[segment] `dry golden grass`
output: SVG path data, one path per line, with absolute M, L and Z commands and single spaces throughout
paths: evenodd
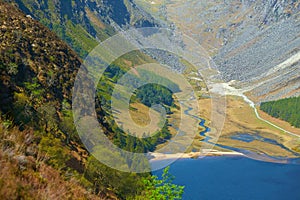
M 226 118 L 222 133 L 218 141 L 218 144 L 250 150 L 255 152 L 262 153 L 273 156 L 281 156 L 294 157 L 293 153 L 290 152 L 277 145 L 271 144 L 261 141 L 253 140 L 255 141 L 249 143 L 237 140 L 234 140 L 230 138 L 233 134 L 240 133 L 259 134 L 260 136 L 274 140 L 292 150 L 299 148 L 299 141 L 294 137 L 284 133 L 272 126 L 258 119 L 255 114 L 253 109 L 239 97 L 233 96 L 227 96 L 226 101 L 227 105 L 226 106 Z M 209 127 L 210 123 L 212 104 L 211 99 L 207 98 L 199 99 L 199 106 L 200 116 L 206 120 L 206 125 Z M 186 152 L 194 151 L 200 150 L 203 145 L 202 140 L 205 138 L 197 134 L 193 143 Z M 169 121 L 174 124 L 178 124 L 177 120 L 180 120 L 180 111 L 175 111 Z M 173 135 L 177 133 L 177 132 L 174 128 L 170 128 L 170 130 Z M 218 147 L 214 147 L 214 149 L 222 151 L 227 151 L 223 149 Z M 201 130 L 199 128 L 199 133 Z
M 67 179 L 61 171 L 54 168 L 46 163 L 47 155 L 44 155 L 39 149 L 38 145 L 36 144 L 39 139 L 34 135 L 33 130 L 18 131 L 18 127 L 6 128 L 5 122 L 0 120 L 0 199 L 6 200 L 7 199 L 47 199 L 51 200 L 66 199 L 106 199 L 92 193 L 83 187 L 75 175 Z
M 150 124 L 150 120 L 151 120 L 149 115 L 149 111 L 150 111 L 149 107 L 148 107 L 141 103 L 134 103 L 130 105 L 130 106 L 135 109 L 133 111 L 132 109 L 129 111 L 134 122 L 139 125 L 144 126 L 148 126 L 146 125 Z M 154 119 L 156 123 L 157 125 L 158 123 L 159 114 L 157 112 L 157 117 Z
M 106 28 L 103 22 L 96 16 L 95 15 L 90 9 L 86 8 L 85 10 L 89 19 L 91 20 L 91 22 L 99 28 L 101 29 L 105 29 Z
M 287 122 L 277 118 L 275 118 L 269 115 L 258 108 L 257 107 L 260 116 L 264 119 L 265 119 L 271 122 L 272 123 L 273 123 L 284 129 L 293 133 L 298 134 L 300 135 L 300 128 L 298 128 L 294 127 Z
M 120 107 L 120 109 L 116 111 L 115 112 L 115 118 L 117 123 L 121 126 L 124 131 L 128 131 L 128 129 L 131 134 L 134 134 L 139 137 L 142 137 L 143 133 L 149 133 L 149 131 L 152 135 L 155 131 L 160 130 L 161 115 L 157 111 L 151 110 L 148 107 L 141 103 L 134 103 L 130 104 L 131 109 L 126 108 L 124 107 Z M 150 115 L 152 115 L 152 118 L 150 118 Z M 129 117 L 128 114 L 128 109 L 129 111 Z
M 288 156 L 292 157 L 293 154 L 277 145 L 270 144 L 260 141 L 246 142 L 235 140 L 230 139 L 231 136 L 237 133 L 241 133 L 258 134 L 262 136 L 268 138 L 275 140 L 280 143 L 291 149 L 295 148 L 299 144 L 296 138 L 287 134 L 264 122 L 258 119 L 255 114 L 253 109 L 239 97 L 233 96 L 227 96 L 226 103 L 227 101 L 226 120 L 222 132 L 221 136 L 218 141 L 219 144 L 235 147 L 241 148 L 263 153 L 274 156 Z M 210 118 L 211 103 L 210 99 L 200 99 L 199 102 L 201 112 L 201 116 L 206 119 Z
M 199 106 L 200 116 L 205 119 L 209 119 L 211 114 L 211 110 L 212 104 L 211 99 L 207 98 L 203 98 L 205 99 L 200 99 L 199 102 Z

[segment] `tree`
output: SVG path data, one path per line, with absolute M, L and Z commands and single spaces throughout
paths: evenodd
M 184 186 L 180 186 L 172 183 L 175 177 L 169 173 L 169 168 L 171 167 L 168 167 L 164 169 L 161 180 L 156 176 L 151 176 L 150 180 L 148 179 L 144 179 L 144 182 L 146 186 L 146 190 L 145 195 L 147 199 L 154 200 L 177 200 L 182 199 L 182 197 L 184 190 Z
M 264 102 L 261 103 L 260 109 L 272 116 L 276 118 L 279 118 L 288 122 L 293 126 L 300 128 L 300 111 L 299 113 L 300 108 L 300 97 L 293 97 L 291 98 L 281 99 L 276 101 Z

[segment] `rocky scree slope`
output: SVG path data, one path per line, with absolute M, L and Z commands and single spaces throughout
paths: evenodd
M 216 0 L 207 2 L 186 0 L 184 1 L 172 0 L 166 2 L 166 7 L 168 18 L 175 23 L 178 28 L 186 34 L 197 40 L 207 51 L 211 55 L 216 67 L 221 73 L 220 78 L 226 81 L 239 80 L 238 87 L 242 87 L 251 92 L 253 100 L 258 101 L 276 99 L 289 96 L 295 96 L 299 95 L 299 60 L 300 34 L 299 17 L 300 5 L 299 1 L 289 0 L 245 1 L 226 1 Z

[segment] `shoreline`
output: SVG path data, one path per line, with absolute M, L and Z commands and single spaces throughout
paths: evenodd
M 203 152 L 199 152 L 181 153 L 172 154 L 158 153 L 149 153 L 150 158 L 149 162 L 155 161 L 159 161 L 177 159 L 197 159 L 202 158 L 208 156 L 212 157 L 225 156 L 245 156 L 244 154 L 237 152 L 232 151 L 230 152 L 220 151 L 214 150 L 210 150 L 212 151 Z

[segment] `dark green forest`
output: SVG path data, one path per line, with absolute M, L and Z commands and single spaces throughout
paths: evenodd
M 149 107 L 155 104 L 163 103 L 165 105 L 170 106 L 174 106 L 174 100 L 172 96 L 172 92 L 164 87 L 160 85 L 156 84 L 147 84 L 139 89 L 137 92 L 136 96 L 141 102 Z
M 261 103 L 260 109 L 272 116 L 276 118 L 278 118 L 288 122 L 293 126 L 300 128 L 300 97 L 291 97 L 293 98 L 288 98 L 275 101 L 265 102 Z

